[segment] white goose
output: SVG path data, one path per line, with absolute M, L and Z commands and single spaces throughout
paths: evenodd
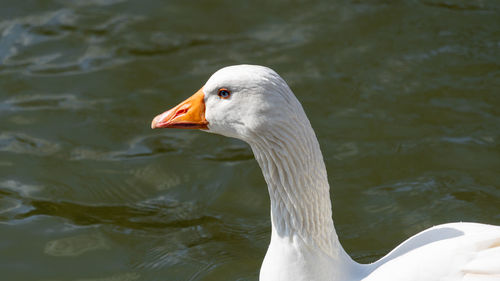
M 240 139 L 249 144 L 261 168 L 267 184 L 271 202 L 271 216 L 272 228 L 271 241 L 260 271 L 260 281 L 330 280 L 341 281 L 359 280 L 386 281 L 479 280 L 500 281 L 500 226 L 473 223 L 451 223 L 432 227 L 408 239 L 375 263 L 365 265 L 356 263 L 342 248 L 334 228 L 326 169 L 317 139 L 303 108 L 286 83 L 277 73 L 266 67 L 250 65 L 238 65 L 224 68 L 214 73 L 202 88 L 192 96 L 172 109 L 155 117 L 151 128 L 183 128 L 198 129 Z

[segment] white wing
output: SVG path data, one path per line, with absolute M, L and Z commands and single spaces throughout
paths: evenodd
M 390 281 L 394 280 L 415 281 L 457 281 L 461 280 L 474 281 L 500 281 L 500 226 L 471 223 L 452 223 L 432 227 L 410 238 L 380 260 L 368 266 L 369 273 L 360 280 L 367 281 Z

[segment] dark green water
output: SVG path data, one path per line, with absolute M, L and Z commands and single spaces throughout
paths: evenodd
M 500 225 L 500 2 L 495 0 L 315 1 L 216 1 L 52 0 L 0 1 L 0 280 L 107 280 L 256 280 L 270 236 L 269 203 L 264 179 L 246 143 L 196 131 L 150 130 L 151 118 L 194 93 L 214 71 L 223 66 L 242 63 L 262 64 L 273 68 L 285 78 L 303 104 L 320 139 L 331 182 L 335 224 L 344 247 L 358 262 L 372 262 L 414 233 L 433 225 L 453 221 L 474 221 Z

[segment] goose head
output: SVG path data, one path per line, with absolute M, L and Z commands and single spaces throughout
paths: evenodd
M 152 122 L 152 128 L 172 128 L 199 129 L 209 132 L 240 139 L 248 142 L 255 137 L 270 133 L 274 128 L 293 126 L 302 114 L 305 117 L 301 106 L 284 80 L 274 71 L 267 67 L 252 65 L 237 65 L 223 68 L 214 73 L 202 88 L 189 98 L 173 108 L 155 117 Z
M 318 141 L 301 105 L 283 79 L 274 71 L 266 67 L 251 65 L 238 65 L 223 68 L 214 73 L 202 88 L 189 98 L 173 108 L 155 117 L 152 122 L 152 128 L 176 128 L 197 129 L 243 140 L 250 145 L 267 183 L 271 202 L 272 226 L 275 237 L 298 237 L 307 243 L 321 249 L 321 254 L 336 255 L 338 242 L 331 217 L 331 207 L 327 175 Z M 281 238 L 275 238 L 278 244 Z M 283 249 L 278 246 L 279 252 Z

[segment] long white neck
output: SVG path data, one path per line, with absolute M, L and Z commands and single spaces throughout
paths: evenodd
M 267 184 L 271 202 L 271 215 L 273 236 L 292 239 L 301 239 L 307 244 L 322 251 L 333 258 L 345 255 L 335 231 L 332 219 L 332 213 L 327 174 L 319 144 L 310 123 L 303 113 L 303 118 L 294 123 L 293 128 L 287 127 L 274 128 L 267 133 L 257 137 L 249 143 L 261 168 Z
M 300 112 L 294 116 L 293 127 L 276 125 L 269 131 L 254 137 L 249 143 L 261 168 L 267 184 L 271 202 L 271 214 L 272 230 L 271 241 L 261 269 L 260 281 L 297 280 L 347 280 L 352 274 L 354 268 L 359 267 L 343 249 L 340 243 L 333 224 L 331 204 L 327 174 L 320 147 L 314 132 L 301 107 Z

